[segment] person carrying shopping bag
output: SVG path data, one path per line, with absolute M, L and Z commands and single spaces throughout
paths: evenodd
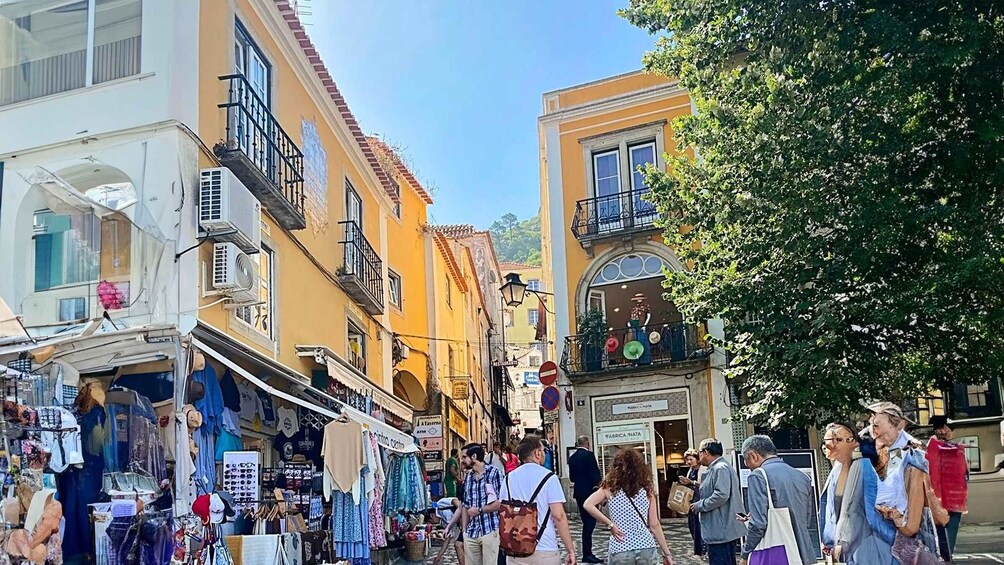
M 816 544 L 808 529 L 815 516 L 814 495 L 810 478 L 789 465 L 778 457 L 776 448 L 769 436 L 755 435 L 744 441 L 741 450 L 746 466 L 753 471 L 749 477 L 747 494 L 749 517 L 747 524 L 748 532 L 742 551 L 742 563 L 750 565 L 808 565 L 816 563 Z

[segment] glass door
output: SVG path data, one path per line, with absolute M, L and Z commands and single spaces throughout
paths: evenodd
M 651 466 L 653 460 L 652 456 L 654 452 L 651 443 L 651 424 L 647 423 L 625 424 L 597 426 L 595 432 L 595 451 L 602 475 L 606 474 L 615 456 L 624 449 L 635 449 L 642 455 L 646 463 Z
M 668 507 L 669 492 L 673 484 L 687 472 L 683 455 L 690 445 L 688 420 L 679 419 L 677 420 L 666 420 L 653 422 L 653 441 L 656 454 L 654 471 L 656 484 L 658 488 L 658 495 L 660 515 L 665 517 L 675 515 Z
M 265 58 L 250 39 L 242 27 L 238 25 L 235 38 L 235 70 L 244 76 L 250 88 L 239 93 L 239 108 L 235 114 L 236 124 L 232 124 L 233 131 L 237 131 L 237 138 L 240 148 L 269 179 L 277 181 L 276 157 L 271 147 L 270 139 L 273 132 L 269 131 L 273 123 L 270 112 L 270 89 L 269 82 L 270 66 Z
M 622 215 L 621 188 L 619 169 L 619 150 L 614 150 L 593 154 L 595 201 L 595 216 L 596 228 L 600 233 L 620 229 L 623 225 Z
M 656 162 L 655 155 L 655 142 L 650 142 L 633 146 L 629 148 L 631 175 L 631 189 L 632 193 L 631 200 L 632 212 L 631 216 L 635 224 L 644 224 L 654 219 L 656 212 L 655 205 L 641 198 L 650 192 L 646 184 L 644 172 L 639 171 L 639 167 L 644 171 L 645 167 Z
M 346 268 L 349 274 L 355 274 L 362 277 L 363 271 L 362 245 L 358 239 L 362 237 L 362 203 L 361 199 L 352 186 L 346 180 L 346 220 L 351 223 L 346 228 L 346 242 L 345 250 Z

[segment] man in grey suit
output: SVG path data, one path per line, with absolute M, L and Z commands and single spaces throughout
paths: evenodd
M 702 536 L 708 547 L 709 565 L 735 565 L 735 558 L 737 542 L 746 533 L 746 529 L 737 519 L 737 515 L 744 512 L 742 493 L 737 473 L 723 458 L 724 451 L 722 444 L 716 439 L 710 438 L 702 441 L 699 450 L 699 462 L 706 467 L 707 471 L 699 488 L 700 500 L 691 505 L 691 511 L 699 514 Z
M 811 480 L 803 473 L 793 468 L 777 456 L 777 450 L 771 439 L 764 435 L 756 435 L 744 440 L 741 450 L 746 467 L 753 471 L 762 469 L 770 483 L 771 499 L 775 508 L 787 508 L 791 517 L 791 521 L 803 565 L 816 564 L 816 542 L 808 531 L 815 513 L 814 496 Z M 767 528 L 768 500 L 767 484 L 759 473 L 752 472 L 748 479 L 747 497 L 749 510 L 748 531 L 742 551 L 742 564 L 745 565 L 750 554 L 762 540 Z

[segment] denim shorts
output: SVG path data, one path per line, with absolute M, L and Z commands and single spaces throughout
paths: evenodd
M 644 548 L 646 549 L 633 550 L 615 553 L 609 556 L 609 565 L 658 565 L 661 561 L 658 548 Z

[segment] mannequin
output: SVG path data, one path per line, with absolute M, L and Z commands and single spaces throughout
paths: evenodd
M 649 340 L 645 328 L 649 324 L 651 317 L 651 309 L 647 302 L 645 295 L 637 292 L 631 300 L 635 303 L 631 311 L 631 318 L 629 322 L 628 327 L 632 329 L 633 339 L 641 343 L 644 349 L 644 354 L 635 362 L 640 365 L 646 365 L 651 364 L 651 356 Z

